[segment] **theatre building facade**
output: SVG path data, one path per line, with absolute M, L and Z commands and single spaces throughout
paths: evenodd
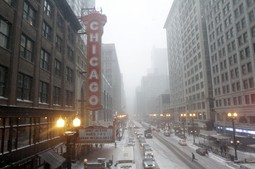
M 57 119 L 61 116 L 69 117 L 75 115 L 75 82 L 74 78 L 76 73 L 75 68 L 75 42 L 78 35 L 75 33 L 82 27 L 65 0 L 0 0 L 0 168 L 24 168 L 28 169 L 41 168 L 62 168 L 65 164 L 65 153 L 66 151 L 64 143 L 63 132 L 55 127 Z

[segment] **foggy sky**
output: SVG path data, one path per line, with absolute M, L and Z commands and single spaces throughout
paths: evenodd
M 160 48 L 166 48 L 166 32 L 163 27 L 172 4 L 173 0 L 103 0 L 96 0 L 96 8 L 102 8 L 102 13 L 107 16 L 107 22 L 104 27 L 104 33 L 102 37 L 102 43 L 114 43 L 116 46 L 116 51 L 121 72 L 123 76 L 124 86 L 126 94 L 126 102 L 127 100 L 126 109 L 127 113 L 132 113 L 134 110 L 134 104 L 135 88 L 140 85 L 141 77 L 147 74 L 147 71 L 150 66 L 150 60 L 153 47 Z

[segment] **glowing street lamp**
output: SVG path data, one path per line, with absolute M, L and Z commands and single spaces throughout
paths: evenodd
M 235 160 L 237 160 L 238 159 L 237 154 L 237 145 L 240 143 L 236 141 L 235 130 L 235 126 L 234 122 L 238 115 L 235 111 L 234 113 L 229 113 L 227 114 L 228 118 L 230 118 L 232 120 L 233 134 L 233 141 L 235 156 Z

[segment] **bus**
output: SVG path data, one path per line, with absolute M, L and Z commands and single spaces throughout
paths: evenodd
M 134 151 L 134 147 L 126 146 L 128 147 L 123 147 L 121 151 L 118 155 L 118 159 L 115 165 L 114 165 L 117 169 L 121 169 L 125 168 L 134 169 L 136 168 L 135 164 Z

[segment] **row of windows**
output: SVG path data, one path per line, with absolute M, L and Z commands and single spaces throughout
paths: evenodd
M 188 96 L 187 95 L 186 100 L 187 102 L 192 101 L 203 99 L 205 98 L 205 95 L 203 91 L 202 92 Z
M 24 3 L 23 14 L 23 19 L 28 22 L 31 26 L 35 26 L 37 20 L 36 19 L 37 15 L 36 10 L 34 10 L 32 6 L 29 3 L 25 1 Z M 44 21 L 42 27 L 42 36 L 49 40 L 50 41 L 52 41 L 53 37 L 53 31 L 50 25 L 48 24 Z M 50 18 L 52 17 L 53 12 L 53 8 L 51 4 L 50 4 L 48 0 L 45 0 L 44 3 L 44 14 Z M 64 21 L 60 15 L 58 13 L 56 21 L 57 23 L 57 28 L 61 30 L 63 33 L 64 29 Z M 55 44 L 56 44 L 56 47 L 60 52 L 62 48 L 62 39 L 58 36 L 57 36 Z M 68 28 L 68 40 L 70 40 L 72 44 L 73 42 L 74 44 L 74 38 L 75 40 L 74 33 L 70 30 L 72 29 Z
M 225 95 L 224 94 L 230 93 L 230 90 L 229 85 L 223 85 L 222 87 L 218 87 L 214 89 L 214 95 L 217 96 L 221 95 L 221 94 Z M 243 89 L 250 89 L 254 88 L 254 79 L 252 78 L 246 78 L 248 79 L 245 79 L 242 81 L 243 85 Z M 234 82 L 231 84 L 231 88 L 232 92 L 236 92 L 241 91 L 241 85 L 240 81 L 236 81 L 238 82 Z M 221 92 L 222 90 L 222 93 Z
M 192 93 L 198 91 L 199 91 L 199 90 L 204 88 L 204 83 L 202 82 L 201 82 L 197 83 L 197 84 L 190 87 L 186 88 L 186 94 Z M 200 97 L 197 97 L 197 99 L 200 99 Z
M 2 137 L 1 136 L 0 143 L 0 154 L 2 154 L 9 151 L 16 150 L 20 148 L 34 144 L 54 138 L 60 135 L 60 131 L 55 128 L 54 125 L 54 121 L 56 121 L 56 119 L 51 119 L 46 117 L 40 118 L 39 117 L 33 118 L 26 118 L 21 117 L 17 118 L 0 118 L 0 133 Z
M 215 101 L 215 106 L 218 107 L 229 106 L 238 105 L 242 105 L 247 104 L 245 105 L 251 104 L 255 104 L 255 94 L 250 94 L 252 95 L 239 96 L 231 98 L 220 99 Z
M 33 85 L 33 79 L 32 77 L 22 73 L 18 73 L 17 88 L 17 99 L 22 100 L 26 100 L 31 101 L 32 99 Z M 50 93 L 49 89 L 49 85 L 47 82 L 41 81 L 40 80 L 39 93 L 39 98 L 38 102 L 41 103 L 49 103 L 49 93 Z M 0 96 L 6 97 L 6 93 L 5 92 L 7 88 L 7 78 L 8 70 L 6 67 L 0 66 Z M 54 86 L 53 95 L 53 104 L 61 105 L 61 97 L 60 92 L 61 94 L 61 88 Z M 66 90 L 66 97 L 65 104 L 69 106 L 73 106 L 73 92 Z M 67 77 L 66 77 L 69 81 L 73 81 L 73 75 L 70 75 L 74 72 L 69 68 L 67 66 Z M 56 60 L 56 64 L 55 71 L 58 72 L 60 71 L 61 65 L 59 65 L 60 62 Z
M 248 62 L 241 65 L 241 71 L 242 75 L 245 75 L 250 74 L 254 71 L 253 70 L 251 62 Z M 231 79 L 234 79 L 239 78 L 239 68 L 237 67 L 234 68 L 230 70 L 230 75 Z M 228 82 L 229 78 L 228 77 L 228 72 L 224 72 L 226 73 L 221 73 L 221 80 L 222 84 L 224 82 Z M 214 85 L 220 84 L 219 76 L 215 76 L 213 79 Z

